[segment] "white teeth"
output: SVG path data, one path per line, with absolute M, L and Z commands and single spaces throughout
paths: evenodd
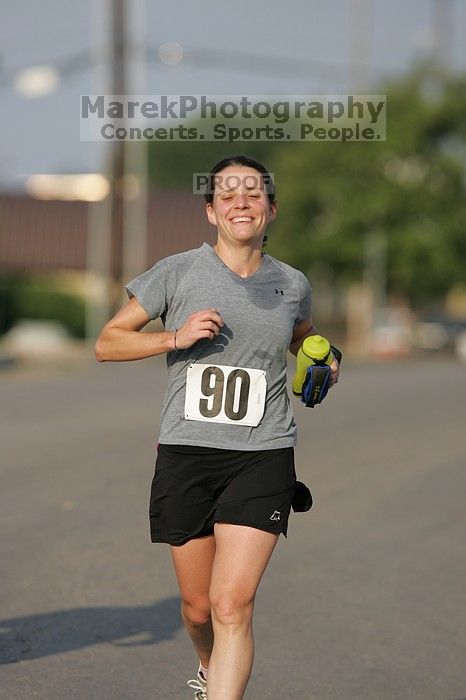
M 236 217 L 231 221 L 236 222 L 248 222 L 254 220 L 250 217 Z

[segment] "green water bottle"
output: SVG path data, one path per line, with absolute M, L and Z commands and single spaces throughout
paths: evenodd
M 296 372 L 293 378 L 292 385 L 292 390 L 294 395 L 300 397 L 302 392 L 302 388 L 307 374 L 307 368 L 311 365 L 329 365 L 333 362 L 334 358 L 329 341 L 325 338 L 319 335 L 307 336 L 297 354 L 297 363 Z

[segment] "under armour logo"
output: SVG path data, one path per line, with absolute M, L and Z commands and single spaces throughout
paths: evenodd
M 280 519 L 281 512 L 276 510 L 275 509 L 273 513 L 270 517 L 270 520 L 279 521 Z
M 275 289 L 275 293 L 277 294 L 281 294 L 282 296 L 284 295 L 284 291 L 280 289 Z

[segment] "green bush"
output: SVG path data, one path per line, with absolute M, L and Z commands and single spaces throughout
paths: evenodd
M 42 275 L 28 275 L 0 274 L 0 334 L 6 333 L 19 319 L 54 320 L 65 326 L 72 337 L 79 338 L 85 338 L 85 300 L 80 296 L 64 291 L 57 281 Z

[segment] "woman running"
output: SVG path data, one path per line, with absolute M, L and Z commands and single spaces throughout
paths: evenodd
M 198 700 L 241 700 L 252 670 L 254 648 L 252 622 L 255 593 L 281 532 L 287 537 L 288 520 L 296 482 L 294 455 L 296 428 L 286 386 L 287 351 L 296 355 L 305 337 L 317 333 L 311 318 L 311 290 L 305 274 L 262 251 L 267 226 L 276 216 L 275 188 L 265 165 L 243 155 L 224 159 L 212 168 L 206 199 L 207 220 L 217 228 L 217 242 L 164 258 L 125 286 L 130 300 L 105 326 L 95 346 L 98 361 L 136 360 L 167 352 L 168 385 L 162 408 L 159 441 L 149 507 L 151 542 L 169 543 L 181 596 L 181 616 L 199 659 L 197 678 L 188 682 Z M 138 333 L 151 320 L 161 317 L 165 330 L 153 333 Z M 331 385 L 338 381 L 338 362 L 331 365 Z

